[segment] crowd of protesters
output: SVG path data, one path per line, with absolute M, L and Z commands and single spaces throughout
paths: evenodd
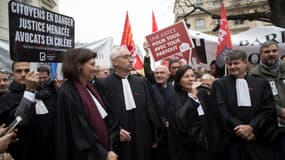
M 203 69 L 198 70 L 182 63 L 177 59 L 170 59 L 167 66 L 158 64 L 152 71 L 151 66 L 150 52 L 148 43 L 143 43 L 146 54 L 144 58 L 144 77 L 133 69 L 134 58 L 126 46 L 115 47 L 110 55 L 112 71 L 106 66 L 96 64 L 95 58 L 97 54 L 91 50 L 80 48 L 70 50 L 64 55 L 62 69 L 64 80 L 51 80 L 49 67 L 41 64 L 36 71 L 30 71 L 30 62 L 13 62 L 12 67 L 12 74 L 0 69 L 0 141 L 0 159 L 11 160 L 122 160 L 285 160 L 285 63 L 281 58 L 278 45 L 275 41 L 269 41 L 262 44 L 260 48 L 260 62 L 254 66 L 249 64 L 246 52 L 241 50 L 233 50 L 228 53 L 225 68 L 219 68 L 214 61 L 209 65 L 210 70 Z M 16 128 L 9 132 L 7 126 L 19 115 L 22 120 Z

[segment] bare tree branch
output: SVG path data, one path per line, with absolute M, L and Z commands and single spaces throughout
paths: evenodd
M 270 10 L 259 10 L 260 6 L 256 8 L 251 8 L 251 10 L 249 9 L 244 13 L 237 12 L 227 16 L 228 20 L 251 20 L 249 21 L 255 20 L 267 22 L 271 23 L 277 26 L 284 27 L 285 29 L 285 20 L 284 22 L 285 16 L 285 0 L 268 0 L 268 4 L 270 8 Z M 220 19 L 220 15 L 215 12 L 217 11 L 208 10 L 198 5 L 196 5 L 190 0 L 180 0 L 179 3 L 179 7 L 178 9 L 183 11 L 182 14 L 177 15 L 177 19 L 185 19 L 191 15 L 198 10 L 199 10 L 210 16 L 214 19 Z M 248 7 L 251 7 L 253 2 L 248 1 L 247 4 Z M 237 7 L 239 7 L 239 3 L 237 3 Z

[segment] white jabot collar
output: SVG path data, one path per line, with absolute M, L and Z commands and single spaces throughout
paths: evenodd
M 89 89 L 87 89 L 88 92 L 92 98 L 95 103 L 98 110 L 100 114 L 102 119 L 103 119 L 108 115 L 104 108 L 103 107 L 94 95 L 93 95 Z
M 251 101 L 249 90 L 248 84 L 246 80 L 244 79 L 236 79 L 236 88 L 237 98 L 237 102 L 238 106 L 243 106 L 250 107 L 252 106 Z
M 127 78 L 128 76 L 126 78 L 122 78 L 121 80 L 122 82 L 123 92 L 125 104 L 125 109 L 128 110 L 126 111 L 131 110 L 136 108 L 136 106 L 132 92 L 129 82 Z

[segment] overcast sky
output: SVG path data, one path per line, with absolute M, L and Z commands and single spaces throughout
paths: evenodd
M 128 11 L 130 21 L 134 39 L 135 43 L 141 46 L 144 40 L 144 36 L 150 34 L 152 29 L 152 18 L 151 11 L 154 10 L 155 15 L 159 30 L 173 24 L 174 20 L 173 7 L 174 0 L 79 0 L 59 0 L 59 12 L 62 14 L 73 17 L 75 20 L 75 41 L 86 42 L 91 42 L 102 39 L 108 37 L 114 37 L 114 44 L 120 44 L 125 20 L 126 11 Z

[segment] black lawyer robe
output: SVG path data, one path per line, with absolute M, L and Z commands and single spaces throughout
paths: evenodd
M 98 139 L 95 129 L 91 127 L 85 112 L 83 104 L 74 85 L 72 81 L 66 80 L 58 92 L 58 98 L 56 120 L 56 160 L 89 160 L 93 159 L 100 160 L 106 160 L 108 150 L 113 150 L 113 145 L 118 141 L 119 129 L 116 124 L 111 121 L 110 114 L 104 119 L 106 123 L 110 139 L 109 138 L 110 145 L 108 149 L 103 148 Z M 106 109 L 107 113 L 109 111 Z
M 152 145 L 154 142 L 158 142 L 161 138 L 159 133 L 163 130 L 162 124 L 157 111 L 150 96 L 149 91 L 150 85 L 149 87 L 146 79 L 130 75 L 129 74 L 128 78 L 133 95 L 136 106 L 137 108 L 126 112 L 121 78 L 114 73 L 102 80 L 95 81 L 100 88 L 110 106 L 111 113 L 117 122 L 118 120 L 120 126 L 125 129 L 131 133 L 132 140 L 129 142 L 120 142 L 118 147 L 116 150 L 119 156 L 120 160 L 151 160 Z
M 54 159 L 54 111 L 53 113 L 56 103 L 56 92 L 54 87 L 50 84 L 44 88 L 39 88 L 35 98 L 43 100 L 49 112 L 48 114 L 38 115 L 33 112 L 27 119 L 27 123 L 23 124 L 22 122 L 17 128 L 18 128 L 17 136 L 19 137 L 19 141 L 10 145 L 8 151 L 12 155 L 14 159 L 21 160 L 47 160 Z M 15 118 L 15 111 L 20 105 L 23 101 L 22 97 L 25 89 L 25 85 L 22 85 L 14 81 L 11 84 L 9 88 L 9 92 L 2 96 L 0 100 L 1 107 L 0 112 L 0 117 L 5 118 L 5 121 L 1 121 L 2 123 L 5 122 L 8 124 Z M 29 105 L 28 102 L 34 111 L 34 103 L 26 100 L 24 105 Z M 45 92 L 45 96 L 37 96 Z
M 277 126 L 277 120 L 274 100 L 270 88 L 269 84 L 266 80 L 256 77 L 250 76 L 246 76 L 245 79 L 248 84 L 251 101 L 252 106 L 243 106 L 239 107 L 237 104 L 236 83 L 236 78 L 233 76 L 226 76 L 214 82 L 213 87 L 212 93 L 215 99 L 216 108 L 219 114 L 219 124 L 224 130 L 228 143 L 227 149 L 229 149 L 229 155 L 228 159 L 231 160 L 231 157 L 235 157 L 242 156 L 241 159 L 246 158 L 249 160 L 269 160 L 274 159 L 274 152 L 272 149 L 272 144 Z M 253 127 L 256 140 L 249 142 L 240 138 L 236 136 L 233 129 L 237 126 L 242 124 L 248 124 Z
M 199 116 L 197 109 L 199 107 L 199 103 L 195 102 L 193 99 L 189 98 L 186 92 L 182 90 L 175 92 L 174 96 L 170 98 L 167 104 L 169 123 L 168 137 L 169 147 L 169 154 L 171 160 L 210 160 L 211 155 L 208 149 L 207 132 L 206 114 Z
M 219 128 L 218 124 L 217 123 L 217 113 L 215 109 L 214 100 L 214 98 L 211 93 L 211 89 L 207 86 L 202 85 L 197 88 L 198 92 L 197 96 L 199 100 L 201 105 L 204 107 L 206 115 L 207 128 L 207 132 L 209 151 L 211 156 L 213 160 L 224 160 L 224 147 L 225 143 L 223 134 L 222 130 L 225 128 Z
M 164 129 L 163 136 L 161 141 L 155 149 L 153 157 L 154 156 L 153 160 L 161 160 L 159 159 L 169 160 L 168 149 L 168 136 L 167 132 L 168 128 L 166 126 L 168 122 L 168 117 L 166 105 L 169 98 L 173 96 L 174 92 L 174 88 L 172 84 L 168 82 L 166 86 L 164 86 L 155 83 L 151 85 L 151 91 L 150 93 L 155 105 L 157 106 L 162 123 L 164 125 Z

